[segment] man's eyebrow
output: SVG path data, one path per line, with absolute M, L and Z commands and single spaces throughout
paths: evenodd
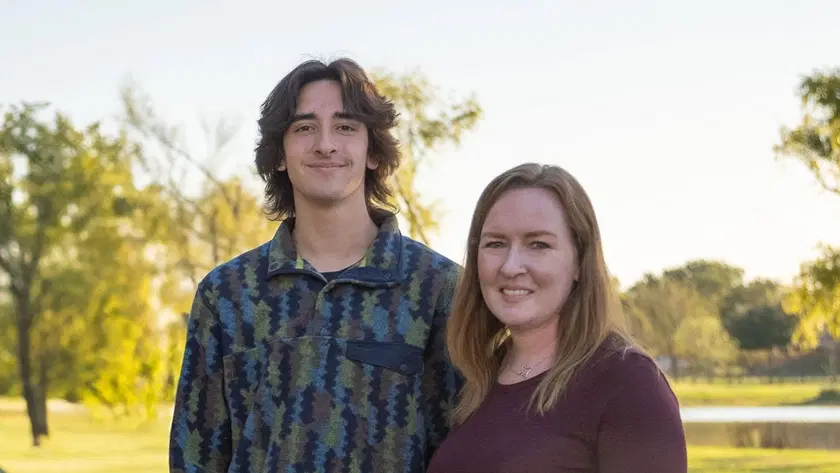
M 314 113 L 295 113 L 291 118 L 291 122 L 293 123 L 298 121 L 307 120 L 314 120 L 316 117 Z
M 316 120 L 316 114 L 309 112 L 311 113 L 298 113 L 293 115 L 291 121 L 293 123 L 298 121 L 307 120 Z M 359 116 L 356 114 L 348 112 L 337 112 L 333 114 L 333 118 L 340 119 L 355 120 L 359 120 Z
M 360 120 L 360 119 L 359 115 L 354 113 L 348 112 L 337 112 L 334 114 L 334 118 L 340 119 L 355 120 Z

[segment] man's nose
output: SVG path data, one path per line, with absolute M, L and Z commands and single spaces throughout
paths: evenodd
M 317 138 L 316 147 L 316 152 L 323 155 L 328 156 L 332 154 L 336 151 L 336 148 L 331 129 L 328 127 L 324 127 L 318 134 Z

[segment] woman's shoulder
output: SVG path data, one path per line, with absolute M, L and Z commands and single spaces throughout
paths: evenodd
M 607 346 L 599 350 L 603 352 L 600 358 L 600 367 L 596 384 L 606 397 L 613 408 L 665 409 L 670 411 L 678 409 L 679 402 L 665 374 L 654 359 L 637 346 L 632 344 Z
M 629 382 L 633 384 L 644 382 L 668 383 L 663 372 L 655 360 L 640 347 L 620 337 L 614 335 L 607 338 L 599 347 L 592 359 L 592 366 L 594 373 L 602 383 L 605 379 L 618 384 Z

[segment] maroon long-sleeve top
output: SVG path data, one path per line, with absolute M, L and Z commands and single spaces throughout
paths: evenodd
M 433 457 L 426 473 L 687 473 L 685 438 L 677 400 L 667 381 L 653 361 L 636 351 L 607 353 L 601 349 L 571 381 L 565 394 L 545 417 L 526 409 L 531 395 L 544 374 L 513 385 L 496 384 L 480 408 L 463 424 L 453 429 Z

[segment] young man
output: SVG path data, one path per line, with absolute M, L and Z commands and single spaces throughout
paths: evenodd
M 444 328 L 460 267 L 448 259 L 401 234 L 394 214 L 386 210 L 390 192 L 387 181 L 399 164 L 397 143 L 390 133 L 398 119 L 393 104 L 381 96 L 358 64 L 342 58 L 329 64 L 307 60 L 282 79 L 264 102 L 259 125 L 261 137 L 256 150 L 256 166 L 266 185 L 267 208 L 274 218 L 283 220 L 273 240 L 214 269 L 199 285 L 193 305 L 172 424 L 170 450 L 170 472 L 308 472 L 423 473 L 432 454 L 449 429 L 448 414 L 459 385 L 444 352 Z

